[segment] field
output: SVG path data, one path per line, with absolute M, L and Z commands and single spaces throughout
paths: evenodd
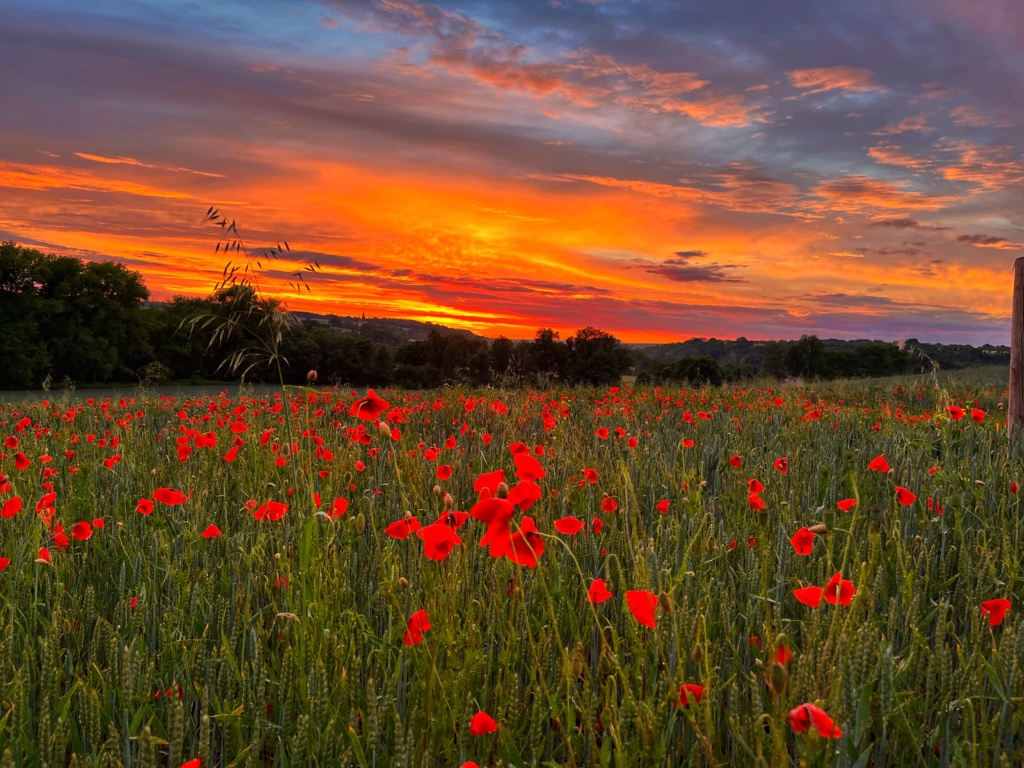
M 992 375 L 794 387 L 520 392 L 447 390 L 415 394 L 314 390 L 221 397 L 33 400 L 4 406 L 0 420 L 0 764 L 64 766 L 335 766 L 1020 765 L 1024 757 L 1022 511 L 1016 483 L 1024 483 L 1021 452 L 1010 448 L 1005 429 L 1005 370 Z

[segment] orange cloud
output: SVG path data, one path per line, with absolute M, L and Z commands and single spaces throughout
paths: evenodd
M 787 76 L 794 87 L 804 89 L 807 95 L 836 90 L 855 93 L 886 89 L 872 81 L 873 75 L 871 71 L 866 69 L 846 66 L 833 66 L 835 67 L 799 69 L 788 72 Z
M 871 213 L 871 209 L 887 209 L 909 211 L 917 210 L 926 211 L 940 210 L 956 200 L 954 196 L 933 195 L 907 190 L 907 183 L 895 183 L 876 179 L 861 175 L 855 175 L 825 182 L 814 187 L 813 193 L 827 201 L 830 208 L 851 212 Z

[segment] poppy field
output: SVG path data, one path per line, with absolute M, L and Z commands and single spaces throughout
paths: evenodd
M 1006 440 L 1004 380 L 934 377 L 859 384 L 525 391 L 447 389 L 420 393 L 302 388 L 267 395 L 58 399 L 6 403 L 0 412 L 0 762 L 4 766 L 696 766 L 729 765 L 931 766 L 1020 765 L 1024 757 L 1024 719 L 1021 453 Z

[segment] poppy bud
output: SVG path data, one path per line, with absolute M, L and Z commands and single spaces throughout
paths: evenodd
M 600 717 L 600 722 L 603 729 L 607 730 L 611 723 L 612 716 L 610 709 L 606 706 L 602 711 Z
M 585 665 L 585 654 L 583 646 L 578 640 L 572 652 L 570 673 L 573 680 L 582 676 Z
M 406 510 L 405 515 L 406 519 L 411 519 L 413 516 L 411 511 L 410 510 Z
M 387 438 L 391 438 L 391 431 L 390 427 L 383 421 L 378 423 L 378 431 L 382 437 Z
M 433 487 L 433 491 L 434 495 L 441 495 L 442 491 L 442 490 L 438 484 Z
M 444 508 L 447 510 L 451 510 L 454 505 L 454 500 L 449 492 L 445 492 L 443 499 Z
M 662 609 L 669 614 L 673 613 L 675 607 L 671 595 L 667 592 L 662 591 L 659 596 L 659 602 Z
M 776 661 L 769 665 L 766 675 L 766 683 L 770 691 L 774 696 L 778 697 L 783 695 L 788 687 L 789 675 L 784 665 Z
M 156 476 L 157 472 L 158 471 L 154 468 L 150 471 L 151 476 Z
M 691 649 L 690 655 L 692 660 L 699 665 L 704 662 L 705 656 L 704 647 L 699 644 L 695 644 Z
M 823 523 L 819 523 L 807 529 L 814 534 L 820 536 L 826 535 L 829 529 L 827 524 Z
M 509 486 L 504 482 L 502 482 L 498 485 L 495 496 L 498 498 L 504 499 L 508 497 L 509 493 Z
M 63 630 L 65 634 L 66 634 L 70 633 L 71 627 L 71 625 L 68 619 L 64 619 L 63 624 Z
M 829 528 L 834 527 L 836 514 L 834 510 L 828 509 L 823 510 L 822 516 L 822 520 L 823 524 Z
M 400 577 L 399 580 L 399 585 L 403 588 L 408 588 L 409 586 L 409 580 L 404 577 Z
M 307 374 L 307 381 L 311 383 L 317 380 L 318 375 L 316 370 L 310 370 Z
M 366 519 L 363 513 L 361 512 L 354 518 L 354 526 L 357 534 L 363 534 L 365 530 L 366 526 Z

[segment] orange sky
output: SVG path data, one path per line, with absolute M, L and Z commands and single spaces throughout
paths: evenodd
M 1004 343 L 1009 310 L 1009 268 L 1024 243 L 1024 161 L 1021 154 L 1021 20 L 994 2 L 969 19 L 955 3 L 867 3 L 853 22 L 843 10 L 815 8 L 804 21 L 813 36 L 799 35 L 779 19 L 725 14 L 646 10 L 627 17 L 602 4 L 417 3 L 410 0 L 300 3 L 276 17 L 233 2 L 183 8 L 180 19 L 163 15 L 160 5 L 75 7 L 49 0 L 0 8 L 16 42 L 0 51 L 0 92 L 27 107 L 0 124 L 0 236 L 48 251 L 119 260 L 143 274 L 154 298 L 209 293 L 224 268 L 215 230 L 200 221 L 211 203 L 233 218 L 252 249 L 287 239 L 297 259 L 263 284 L 298 309 L 343 315 L 407 317 L 520 339 L 547 325 L 566 334 L 589 324 L 630 341 L 669 341 L 695 336 L 793 338 L 802 335 Z M 323 264 L 308 296 L 288 296 L 283 275 L 307 258 Z M 940 41 L 976 58 L 971 72 L 928 50 Z

